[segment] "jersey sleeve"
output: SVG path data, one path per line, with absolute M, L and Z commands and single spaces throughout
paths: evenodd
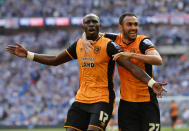
M 153 49 L 156 47 L 154 45 L 149 38 L 146 38 L 142 40 L 139 47 L 141 52 L 144 54 L 145 54 L 145 51 L 151 48 Z
M 107 48 L 107 52 L 109 57 L 113 57 L 111 56 L 113 55 L 117 53 L 118 53 L 118 52 L 121 48 L 119 45 L 112 41 L 108 42 Z
M 77 59 L 77 55 L 76 51 L 77 41 L 75 42 L 70 46 L 66 49 L 66 51 L 71 58 L 73 59 Z
M 111 39 L 113 41 L 115 41 L 118 35 L 113 33 L 105 33 L 104 37 Z

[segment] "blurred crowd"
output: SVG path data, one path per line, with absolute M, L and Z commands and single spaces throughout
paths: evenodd
M 0 73 L 4 75 L 0 75 L 0 117 L 2 120 L 0 123 L 4 125 L 50 125 L 59 123 L 64 121 L 68 109 L 71 103 L 74 98 L 76 91 L 79 88 L 78 69 L 76 61 L 75 61 L 56 67 L 47 66 L 16 57 L 11 55 L 5 51 L 5 47 L 9 44 L 15 44 L 15 42 L 19 42 L 21 44 L 26 48 L 32 51 L 40 53 L 44 53 L 44 49 L 59 49 L 63 47 L 61 44 L 65 43 L 69 43 L 66 32 L 62 31 L 53 31 L 49 32 L 48 31 L 40 33 L 22 33 L 14 35 L 9 36 L 5 35 L 0 35 L 0 40 L 1 46 L 0 53 L 2 57 L 0 59 Z
M 74 96 L 75 92 L 75 88 L 79 86 L 78 73 L 77 64 L 72 64 L 70 69 L 70 64 L 65 64 L 64 66 L 54 67 L 56 68 L 49 67 L 24 60 L 20 59 L 16 59 L 11 62 L 9 60 L 5 63 L 1 64 L 1 68 L 0 70 L 1 74 L 5 74 L 1 78 L 0 93 L 1 97 L 0 108 L 1 120 L 2 118 L 1 124 L 6 125 L 28 125 L 32 124 L 36 125 L 51 125 L 56 124 L 64 120 L 68 109 L 70 105 L 70 99 Z
M 50 1 L 42 0 L 20 0 L 15 2 L 15 0 L 0 0 L 0 16 L 3 17 L 55 17 L 59 17 L 59 16 L 63 17 L 82 16 L 86 14 L 91 12 L 95 13 L 100 16 L 118 16 L 122 13 L 126 11 L 135 13 L 140 16 L 150 16 L 158 14 L 180 14 L 189 13 L 189 0 L 126 0 L 128 1 L 122 0 L 48 0 Z
M 47 66 L 11 55 L 7 52 L 5 52 L 5 47 L 9 44 L 15 44 L 15 42 L 18 42 L 31 51 L 40 53 L 44 53 L 46 50 L 59 49 L 63 49 L 67 47 L 81 36 L 83 30 L 75 29 L 75 31 L 69 30 L 63 30 L 35 32 L 27 32 L 9 35 L 0 35 L 0 43 L 2 48 L 0 48 L 0 53 L 2 57 L 0 59 L 0 73 L 4 75 L 0 75 L 0 118 L 2 118 L 1 124 L 6 125 L 27 125 L 34 124 L 45 125 L 61 123 L 65 119 L 67 111 L 70 105 L 74 98 L 76 92 L 79 87 L 79 78 L 78 67 L 77 61 L 70 62 L 66 64 L 56 67 Z M 166 81 L 170 83 L 166 87 L 169 92 L 165 95 L 170 96 L 175 96 L 179 95 L 184 96 L 189 96 L 189 61 L 186 61 L 185 56 L 164 56 L 163 58 L 164 64 L 159 67 L 155 66 L 154 71 L 155 79 L 159 81 Z M 114 82 L 116 89 L 116 95 L 119 99 L 119 87 L 120 83 L 119 78 L 116 72 Z M 103 32 L 118 32 L 118 30 L 110 29 L 103 29 Z M 152 37 L 153 42 L 157 42 L 156 37 Z M 144 30 L 144 26 L 141 30 L 145 33 L 148 29 Z M 189 108 L 184 108 L 183 111 L 188 111 Z M 164 117 L 167 115 L 163 115 L 163 119 Z M 152 27 L 149 29 L 153 29 Z
M 73 61 L 57 67 L 47 66 L 16 57 L 11 55 L 5 51 L 5 47 L 9 44 L 14 44 L 18 42 L 31 51 L 40 53 L 44 53 L 53 49 L 60 49 L 62 50 L 66 48 L 81 36 L 82 32 L 82 28 L 76 27 L 74 28 L 59 30 L 48 30 L 24 32 L 19 32 L 7 34 L 0 34 L 0 56 L 0 124 L 3 125 L 54 125 L 58 123 L 63 123 L 70 105 L 73 101 L 76 92 L 79 87 L 79 71 L 77 61 Z M 139 16 L 149 16 L 159 14 L 180 14 L 189 13 L 189 0 L 152 0 L 126 0 L 47 0 L 20 0 L 15 2 L 15 0 L 0 0 L 0 18 L 21 17 L 72 17 L 83 16 L 88 13 L 92 12 L 95 13 L 101 17 L 108 16 L 114 17 L 115 16 L 119 17 L 122 12 L 131 12 L 135 13 Z M 168 91 L 167 96 L 189 96 L 189 63 L 183 55 L 177 56 L 163 56 L 163 65 L 159 67 L 157 66 L 154 67 L 154 75 L 156 80 L 170 82 L 166 87 Z M 140 27 L 139 32 L 150 37 L 152 41 L 156 46 L 167 45 L 189 45 L 189 26 L 155 25 L 144 25 Z M 180 111 L 183 114 L 179 116 L 182 121 L 189 123 L 189 108 L 188 101 L 179 103 Z M 170 123 L 169 118 L 169 111 L 170 107 L 169 103 L 160 103 L 162 121 Z M 115 75 L 114 84 L 116 88 L 116 95 L 118 99 L 120 94 L 119 89 L 120 81 L 117 73 Z M 110 28 L 103 28 L 101 32 L 119 33 L 118 27 L 112 27 Z
M 179 101 L 175 100 L 178 102 L 176 102 L 178 105 L 178 110 L 177 125 L 181 125 L 187 127 L 189 123 L 189 106 L 188 101 Z M 160 110 L 161 120 L 162 126 L 169 126 L 171 122 L 171 103 L 170 101 L 168 102 L 159 102 Z

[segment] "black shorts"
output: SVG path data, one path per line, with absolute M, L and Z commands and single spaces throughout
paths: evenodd
M 118 124 L 121 131 L 156 131 L 160 131 L 160 113 L 158 104 L 157 100 L 156 102 L 129 102 L 121 100 L 120 100 L 118 112 Z
M 105 103 L 106 102 L 101 102 L 90 104 L 86 104 L 78 102 L 74 102 L 69 110 L 67 115 L 67 119 L 64 127 L 66 128 L 70 127 L 75 129 L 79 131 L 87 131 L 88 127 L 88 126 L 92 126 L 98 128 L 103 131 L 106 127 L 112 115 L 113 108 L 113 104 Z
M 172 121 L 172 124 L 176 122 L 177 118 L 177 116 L 173 116 L 171 117 Z

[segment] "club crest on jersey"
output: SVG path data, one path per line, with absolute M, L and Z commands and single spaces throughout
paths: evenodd
M 100 46 L 95 46 L 94 49 L 94 53 L 98 54 L 100 52 L 101 48 Z
M 136 48 L 131 48 L 131 51 L 132 53 L 136 53 Z

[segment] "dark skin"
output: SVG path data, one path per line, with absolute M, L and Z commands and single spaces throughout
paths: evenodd
M 93 15 L 90 16 L 85 16 L 83 20 L 83 28 L 86 34 L 86 36 L 88 40 L 93 40 L 94 42 L 97 38 L 98 40 L 100 27 L 99 18 Z
M 95 41 L 96 40 L 99 38 L 99 34 L 100 24 L 99 19 L 96 15 L 90 14 L 88 15 L 86 15 L 83 20 L 83 28 L 86 34 L 87 39 Z M 66 51 L 62 51 L 59 55 L 55 56 L 46 55 L 42 54 L 36 54 L 35 52 L 34 58 L 33 60 L 39 63 L 49 65 L 57 66 L 61 64 L 65 63 L 71 60 L 72 60 L 68 54 L 67 55 Z M 144 82 L 144 83 L 148 83 L 148 81 L 152 78 L 140 68 L 134 64 L 129 61 L 129 60 L 121 56 L 121 57 L 118 58 L 116 62 L 126 69 L 130 71 L 136 78 Z M 17 43 L 16 42 L 16 46 L 12 45 L 8 45 L 6 48 L 6 50 L 12 54 L 13 54 L 20 57 L 27 57 L 27 51 L 24 47 Z M 167 84 L 165 83 L 160 83 L 156 82 L 153 86 L 153 89 L 156 94 L 159 95 L 165 90 L 162 86 Z M 101 130 L 95 127 L 89 126 L 88 129 L 88 131 L 99 131 Z M 76 130 L 72 128 L 68 128 L 65 130 L 70 131 L 76 131 Z

